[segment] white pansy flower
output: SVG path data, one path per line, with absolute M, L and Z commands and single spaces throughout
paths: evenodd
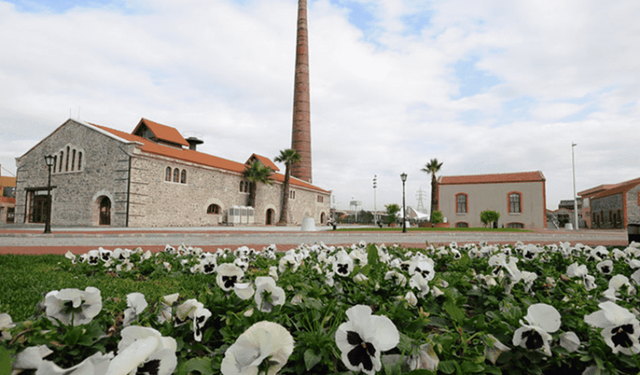
M 551 338 L 550 334 L 558 330 L 561 324 L 561 317 L 559 312 L 552 306 L 542 303 L 530 305 L 527 311 L 527 315 L 523 318 L 529 323 L 525 324 L 521 319 L 520 323 L 522 326 L 515 331 L 512 341 L 513 346 L 519 346 L 531 350 L 541 350 L 546 356 L 551 356 L 550 344 Z
M 4 340 L 11 340 L 12 337 L 9 331 L 11 328 L 15 327 L 15 323 L 12 322 L 12 319 L 10 315 L 6 313 L 2 313 L 1 315 L 0 313 L 0 337 Z
M 66 369 L 61 368 L 51 361 L 43 360 L 37 369 L 36 374 L 41 375 L 83 375 L 87 374 L 102 375 L 106 373 L 113 357 L 113 353 L 104 354 L 100 352 L 98 352 L 87 358 L 79 364 Z
M 607 275 L 610 274 L 613 270 L 613 261 L 609 259 L 597 263 L 596 267 L 600 273 Z
M 495 365 L 496 362 L 501 353 L 505 351 L 510 351 L 510 348 L 505 345 L 501 342 L 494 336 L 488 333 L 484 340 L 485 344 L 484 355 L 488 359 Z
M 361 283 L 368 281 L 369 279 L 368 277 L 361 273 L 359 273 L 353 277 L 354 282 Z
M 439 363 L 439 359 L 432 345 L 428 343 L 421 345 L 418 353 L 410 358 L 408 362 L 410 370 L 425 369 L 434 372 L 436 372 Z
M 575 352 L 579 347 L 581 343 L 580 339 L 579 338 L 574 332 L 566 332 L 560 335 L 560 346 L 564 348 L 568 351 L 571 352 Z
M 588 274 L 588 270 L 585 264 L 580 265 L 576 262 L 572 263 L 567 269 L 567 276 L 571 278 L 578 277 L 583 277 Z
M 340 276 L 345 277 L 350 275 L 354 267 L 354 263 L 352 258 L 344 250 L 340 250 L 335 256 L 333 263 L 333 270 L 334 274 L 338 274 Z
M 234 344 L 229 347 L 226 351 L 221 366 L 221 371 L 223 375 L 235 375 L 258 374 L 260 369 L 264 366 L 266 361 L 269 369 L 267 375 L 274 375 L 278 373 L 286 363 L 289 357 L 293 351 L 294 341 L 290 333 L 283 327 L 276 323 L 266 321 L 262 321 L 253 325 L 240 335 Z
M 162 324 L 166 321 L 172 321 L 172 305 L 177 301 L 179 297 L 179 293 L 174 293 L 176 294 L 167 295 L 162 298 L 160 310 L 158 314 L 158 322 Z
M 127 304 L 128 308 L 124 312 L 123 326 L 127 326 L 131 324 L 135 320 L 136 320 L 139 314 L 146 309 L 148 305 L 143 294 L 138 292 L 134 292 L 127 295 Z
M 176 340 L 170 337 L 163 337 L 157 330 L 148 327 L 134 326 L 129 326 L 124 328 L 121 332 L 122 339 L 118 344 L 118 353 L 111 361 L 108 369 L 105 375 L 115 375 L 140 374 L 144 373 L 158 375 L 168 375 L 173 373 L 177 365 L 177 355 L 176 357 L 177 344 Z
M 407 282 L 406 276 L 400 272 L 399 272 L 395 270 L 391 270 L 386 273 L 384 279 L 386 280 L 390 280 L 395 281 L 395 285 L 400 286 L 405 286 Z
M 28 369 L 37 370 L 42 363 L 44 358 L 54 352 L 45 345 L 36 346 L 28 347 L 21 352 L 17 354 L 13 367 L 15 369 L 30 370 Z
M 432 280 L 435 276 L 435 272 L 433 264 L 427 260 L 419 260 L 412 263 L 412 266 L 408 272 L 412 275 L 418 273 L 424 278 L 428 281 Z
M 429 291 L 430 289 L 428 282 L 420 273 L 417 273 L 413 275 L 409 281 L 409 286 L 414 289 L 418 289 L 419 293 L 419 297 L 423 298 Z
M 88 287 L 83 291 L 71 288 L 53 291 L 49 292 L 45 297 L 45 302 L 46 314 L 56 325 L 58 320 L 65 325 L 71 324 L 75 325 L 88 324 L 102 309 L 102 302 L 100 290 L 94 287 Z
M 609 280 L 608 289 L 603 292 L 603 297 L 610 301 L 616 301 L 620 295 L 620 290 L 625 287 L 627 292 L 630 295 L 635 295 L 636 291 L 635 287 L 630 284 L 629 280 L 626 276 L 618 274 L 614 276 Z
M 216 279 L 218 286 L 226 292 L 232 291 L 236 282 L 240 282 L 244 276 L 244 272 L 240 268 L 233 264 L 229 263 L 224 263 L 218 266 Z
M 71 260 L 72 264 L 76 264 L 76 255 L 71 252 L 69 249 L 65 254 L 64 257 L 70 260 Z
M 258 309 L 266 313 L 271 312 L 274 306 L 283 305 L 286 299 L 286 295 L 283 289 L 277 286 L 275 280 L 272 278 L 267 276 L 265 277 L 257 277 L 255 281 L 256 289 L 254 297 Z
M 279 277 L 278 272 L 278 267 L 274 266 L 270 266 L 269 271 L 269 276 L 270 276 L 276 281 L 278 281 Z
M 640 345 L 639 341 L 640 331 L 640 324 L 632 312 L 610 301 L 599 303 L 600 310 L 588 315 L 584 317 L 584 321 L 588 324 L 598 328 L 602 328 L 601 334 L 604 339 L 606 344 L 611 347 L 614 354 L 621 352 L 627 355 L 632 355 L 640 352 Z
M 371 307 L 364 305 L 356 305 L 346 311 L 348 321 L 340 325 L 336 331 L 335 338 L 343 362 L 348 369 L 354 371 L 362 371 L 371 375 L 381 370 L 382 365 L 380 360 L 381 352 L 393 349 L 399 342 L 399 333 L 393 322 L 385 316 L 372 315 Z

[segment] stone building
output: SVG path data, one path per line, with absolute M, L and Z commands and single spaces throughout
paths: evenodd
M 266 225 L 275 224 L 280 213 L 284 175 L 280 173 L 273 173 L 273 185 L 258 184 L 256 207 L 246 208 L 250 184 L 242 176 L 246 164 L 229 160 L 197 151 L 196 147 L 201 141 L 192 138 L 184 139 L 177 129 L 145 119 L 141 120 L 131 134 L 78 120 L 70 119 L 17 160 L 16 223 L 42 223 L 46 219 L 48 171 L 44 161 L 46 154 L 55 156 L 51 179 L 52 191 L 51 226 L 166 227 L 175 226 L 212 226 L 226 223 Z M 300 224 L 303 218 L 309 217 L 322 224 L 329 218 L 331 192 L 292 176 L 290 185 L 289 224 Z M 247 161 L 256 159 L 277 171 L 277 167 L 268 158 L 254 154 Z
M 541 171 L 516 173 L 454 176 L 439 176 L 438 181 L 439 207 L 444 216 L 453 227 L 480 227 L 484 225 L 481 220 L 480 215 L 482 211 L 489 210 L 498 212 L 500 216 L 498 226 L 530 229 L 539 228 L 546 228 L 546 195 L 545 188 L 546 180 Z
M 14 223 L 15 197 L 16 178 L 9 176 L 0 176 L 0 224 L 9 223 Z
M 627 181 L 616 184 L 604 184 L 579 192 L 578 195 L 582 197 L 583 204 L 582 213 L 588 227 L 595 229 L 621 229 L 626 228 L 630 225 L 636 225 L 640 224 L 640 177 L 632 180 Z

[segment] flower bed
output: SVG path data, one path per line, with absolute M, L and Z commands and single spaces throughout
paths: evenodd
M 30 371 L 39 374 L 239 374 L 368 373 L 520 374 L 579 373 L 591 374 L 638 373 L 639 332 L 636 287 L 640 282 L 640 245 L 634 243 L 623 250 L 564 243 L 547 246 L 525 245 L 452 244 L 438 248 L 414 249 L 362 243 L 347 248 L 305 244 L 286 252 L 277 252 L 274 245 L 259 251 L 244 247 L 212 253 L 183 246 L 155 254 L 137 249 L 93 250 L 77 258 L 69 252 L 66 267 L 79 275 L 106 273 L 118 278 L 151 280 L 160 284 L 177 275 L 190 274 L 199 281 L 194 299 L 182 297 L 193 292 L 179 287 L 174 293 L 151 301 L 139 292 L 127 295 L 125 309 L 114 309 L 114 300 L 90 284 L 84 289 L 63 289 L 45 292 L 40 315 L 15 324 L 8 314 L 0 314 L 0 373 Z

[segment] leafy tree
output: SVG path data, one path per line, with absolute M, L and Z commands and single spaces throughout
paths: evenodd
M 491 226 L 499 220 L 500 216 L 498 212 L 490 210 L 486 210 L 481 212 L 480 216 L 481 220 L 485 226 Z
M 430 222 L 433 224 L 438 224 L 444 222 L 444 217 L 441 211 L 433 211 L 430 218 Z
M 283 189 L 280 216 L 279 222 L 276 225 L 286 225 L 288 222 L 289 200 L 290 177 L 291 173 L 291 166 L 301 160 L 301 155 L 296 151 L 292 149 L 288 149 L 284 150 L 281 150 L 279 155 L 274 159 L 275 162 L 284 163 L 286 168 L 285 172 L 285 176 Z
M 436 173 L 439 172 L 440 168 L 442 167 L 443 163 L 438 163 L 437 159 L 434 158 L 420 170 L 428 174 L 431 174 L 432 178 L 431 185 L 431 203 L 430 212 L 433 213 L 439 209 L 438 194 L 438 186 L 436 177 Z
M 400 208 L 398 204 L 388 204 L 390 205 L 385 205 L 385 206 L 387 210 L 387 216 L 388 214 L 387 223 L 390 224 L 395 223 L 397 220 L 397 214 L 400 210 Z
M 273 172 L 272 169 L 266 166 L 259 161 L 255 159 L 254 161 L 246 165 L 243 173 L 243 177 L 250 182 L 250 187 L 249 194 L 248 205 L 255 208 L 257 191 L 257 184 L 262 183 L 270 185 L 272 184 L 273 180 L 271 176 Z

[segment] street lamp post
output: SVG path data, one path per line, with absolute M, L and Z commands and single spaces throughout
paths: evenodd
M 576 143 L 572 143 L 572 161 L 573 183 L 573 193 L 575 222 L 575 226 L 574 230 L 578 230 L 579 226 L 578 215 L 578 206 L 576 192 L 575 171 L 575 165 L 574 148 L 577 144 Z
M 374 175 L 373 183 L 374 195 L 374 225 L 377 225 L 377 218 L 376 201 L 376 197 L 377 179 L 377 175 Z
M 401 179 L 403 183 L 403 228 L 402 232 L 405 233 L 407 232 L 406 227 L 406 214 L 405 195 L 405 183 L 407 178 L 407 174 L 403 172 L 401 175 Z
M 48 173 L 47 196 L 47 210 L 45 223 L 44 234 L 51 233 L 51 214 L 52 210 L 51 189 L 51 181 L 52 167 L 54 163 L 54 157 L 51 155 L 46 155 L 44 158 L 46 164 L 48 168 Z

